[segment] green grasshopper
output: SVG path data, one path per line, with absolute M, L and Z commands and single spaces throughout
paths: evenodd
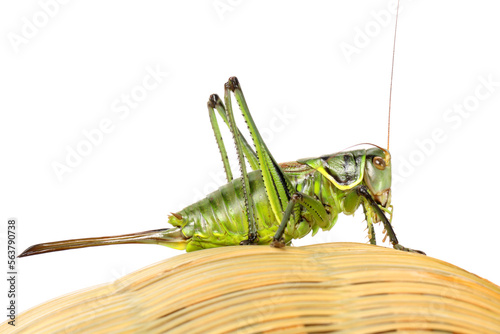
M 392 216 L 391 195 L 391 156 L 387 150 L 371 144 L 369 148 L 357 148 L 315 158 L 309 158 L 278 164 L 264 142 L 254 122 L 237 78 L 232 76 L 225 85 L 224 102 L 215 94 L 211 95 L 207 104 L 211 123 L 222 158 L 228 183 L 201 200 L 169 216 L 168 221 L 173 227 L 123 235 L 69 240 L 39 244 L 29 247 L 19 257 L 69 249 L 116 244 L 142 243 L 162 245 L 181 250 L 192 251 L 208 248 L 235 245 L 268 244 L 276 248 L 291 244 L 292 239 L 302 238 L 312 231 L 313 235 L 320 229 L 329 230 L 334 226 L 340 212 L 350 216 L 362 205 L 368 228 L 368 236 L 371 244 L 376 244 L 374 224 L 381 221 L 394 249 L 424 254 L 420 251 L 404 247 L 399 242 L 391 225 Z M 216 110 L 230 130 L 235 144 L 241 174 L 241 178 L 233 178 L 229 161 L 216 116 Z M 246 121 L 255 150 L 248 143 L 236 124 L 231 101 L 232 92 Z M 247 172 L 245 157 L 253 171 Z

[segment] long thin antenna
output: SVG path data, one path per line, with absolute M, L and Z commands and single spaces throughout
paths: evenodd
M 396 18 L 394 36 L 393 48 L 392 63 L 391 73 L 390 88 L 389 101 L 388 122 L 388 131 L 387 146 L 387 150 L 389 150 L 390 134 L 390 130 L 391 110 L 392 88 L 393 79 L 394 65 L 395 51 L 396 43 L 397 27 L 399 11 L 399 0 L 398 1 L 397 5 Z

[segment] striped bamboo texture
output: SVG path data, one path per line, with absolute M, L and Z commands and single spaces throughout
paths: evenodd
M 433 258 L 365 244 L 347 243 L 333 243 L 310 246 L 276 249 L 265 246 L 236 246 L 186 253 L 139 270 L 109 284 L 91 288 L 58 298 L 38 306 L 18 316 L 15 331 L 4 323 L 0 328 L 0 332 L 31 333 L 262 333 L 420 333 L 432 331 L 444 333 L 500 333 L 500 287 L 460 268 Z

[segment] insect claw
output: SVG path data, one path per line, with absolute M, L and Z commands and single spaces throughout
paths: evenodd
M 393 245 L 394 249 L 395 249 L 408 252 L 422 254 L 422 255 L 426 255 L 426 253 L 422 251 L 416 250 L 402 246 L 401 244 L 395 244 Z
M 285 245 L 284 238 L 281 238 L 278 240 L 274 238 L 270 245 L 272 247 L 277 248 L 281 248 L 285 247 Z
M 257 233 L 251 233 L 248 235 L 248 239 L 244 240 L 240 242 L 240 245 L 253 245 L 258 243 L 259 239 L 259 237 Z

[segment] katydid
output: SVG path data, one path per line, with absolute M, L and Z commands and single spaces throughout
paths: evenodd
M 191 251 L 220 246 L 266 244 L 276 247 L 283 247 L 290 244 L 292 240 L 304 237 L 311 232 L 315 234 L 319 229 L 330 230 L 335 224 L 340 213 L 351 215 L 361 206 L 364 210 L 370 244 L 376 244 L 374 223 L 382 222 L 391 243 L 395 249 L 424 254 L 423 252 L 404 247 L 399 242 L 391 225 L 392 214 L 391 197 L 391 156 L 387 150 L 372 144 L 367 148 L 356 148 L 314 158 L 301 159 L 296 161 L 278 164 L 264 142 L 254 122 L 237 78 L 232 76 L 225 85 L 224 102 L 215 94 L 210 96 L 208 103 L 209 115 L 222 158 L 228 183 L 201 200 L 169 216 L 168 221 L 173 227 L 124 235 L 70 240 L 38 244 L 30 247 L 22 253 L 19 257 L 69 249 L 116 244 L 141 243 L 162 245 L 182 250 Z M 230 130 L 236 147 L 241 177 L 233 178 L 226 150 L 217 120 L 217 113 Z M 231 93 L 235 98 L 249 129 L 255 150 L 247 142 L 235 122 L 231 98 Z M 253 170 L 247 172 L 245 158 Z

